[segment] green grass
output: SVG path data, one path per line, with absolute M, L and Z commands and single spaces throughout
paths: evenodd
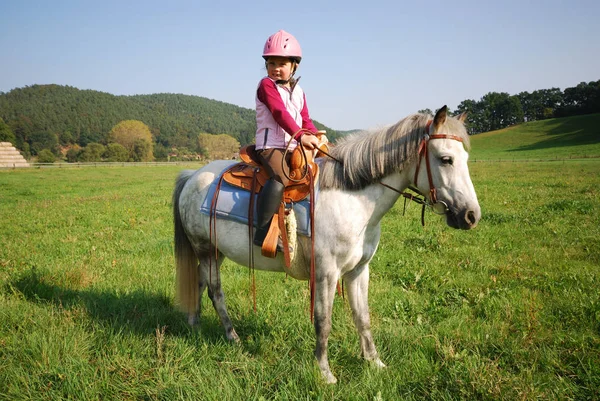
M 587 399 L 600 398 L 600 299 L 598 293 L 600 243 L 597 160 L 584 162 L 520 164 L 472 164 L 472 175 L 482 204 L 483 218 L 479 227 L 471 232 L 450 231 L 436 216 L 428 215 L 426 229 L 419 226 L 419 211 L 413 206 L 403 218 L 400 203 L 384 221 L 381 247 L 372 264 L 371 303 L 375 339 L 388 370 L 374 370 L 361 360 L 349 309 L 342 299 L 336 299 L 330 349 L 332 367 L 341 384 L 332 387 L 322 384 L 312 356 L 314 337 L 308 316 L 307 284 L 278 275 L 258 272 L 258 314 L 252 314 L 247 271 L 228 262 L 222 274 L 232 316 L 243 345 L 226 344 L 215 312 L 205 304 L 201 333 L 189 331 L 182 316 L 173 310 L 173 265 L 171 240 L 170 191 L 178 168 L 104 168 L 80 170 L 34 170 L 3 172 L 0 177 L 2 203 L 0 237 L 0 399 L 374 399 L 379 394 L 382 399 Z
M 174 277 L 170 196 L 178 167 L 131 167 L 1 171 L 0 179 L 0 400 L 194 399 L 203 400 L 320 399 L 324 400 L 519 399 L 600 399 L 600 160 L 582 161 L 527 163 L 471 163 L 471 172 L 484 215 L 477 229 L 467 232 L 449 229 L 437 216 L 427 213 L 425 229 L 420 226 L 420 209 L 412 204 L 403 217 L 401 201 L 383 220 L 381 245 L 371 265 L 370 303 L 374 338 L 387 369 L 378 370 L 361 360 L 357 336 L 347 303 L 340 297 L 335 300 L 333 329 L 330 341 L 330 364 L 340 383 L 332 387 L 323 383 L 313 358 L 314 332 L 308 314 L 309 298 L 307 285 L 279 274 L 256 272 L 258 313 L 253 313 L 247 270 L 227 261 L 221 274 L 233 323 L 242 340 L 240 346 L 227 343 L 215 312 L 205 298 L 200 332 L 189 330 L 184 317 L 173 309 Z
M 600 157 L 600 114 L 592 114 L 572 117 L 531 122 L 500 130 L 481 134 L 471 137 L 473 149 L 470 160 L 511 160 L 542 159 L 547 160 L 581 158 Z

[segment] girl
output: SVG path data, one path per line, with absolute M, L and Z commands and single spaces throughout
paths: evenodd
M 302 57 L 301 47 L 293 35 L 281 30 L 268 38 L 264 46 L 263 55 L 267 72 L 267 76 L 260 81 L 256 94 L 256 116 L 257 120 L 256 149 L 263 165 L 268 171 L 270 178 L 259 194 L 257 201 L 257 229 L 254 239 L 255 245 L 262 245 L 267 234 L 272 217 L 278 210 L 289 175 L 289 160 L 282 161 L 288 142 L 294 137 L 289 149 L 293 150 L 299 141 L 308 149 L 313 149 L 318 146 L 317 130 L 310 118 L 304 93 L 298 83 L 299 78 L 294 80 L 294 75 Z M 281 244 L 276 248 L 281 251 Z

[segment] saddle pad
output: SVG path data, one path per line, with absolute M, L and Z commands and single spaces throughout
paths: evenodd
M 250 197 L 250 192 L 233 186 L 223 180 L 218 197 L 216 207 L 216 216 L 219 218 L 233 221 L 245 224 L 248 224 L 248 208 Z M 309 200 L 306 199 L 299 202 L 292 203 L 292 207 L 294 211 L 297 222 L 297 232 L 302 235 L 306 236 L 310 236 L 310 219 Z M 210 215 L 211 205 L 221 173 L 217 179 L 211 183 L 208 193 L 203 202 L 200 208 L 200 212 L 206 215 Z M 256 211 L 257 201 L 255 198 L 254 205 L 254 224 L 256 227 Z M 315 190 L 315 200 L 318 193 L 317 188 Z M 289 208 L 290 204 L 285 205 Z

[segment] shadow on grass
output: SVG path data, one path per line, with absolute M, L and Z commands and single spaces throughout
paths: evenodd
M 92 319 L 105 326 L 111 327 L 118 333 L 133 333 L 139 335 L 156 336 L 156 329 L 166 326 L 169 334 L 186 338 L 193 343 L 200 341 L 212 344 L 222 343 L 226 341 L 223 329 L 205 293 L 200 332 L 190 327 L 185 316 L 176 310 L 170 298 L 164 295 L 140 290 L 121 294 L 113 291 L 83 290 L 65 288 L 52 282 L 53 278 L 34 268 L 6 285 L 9 292 L 19 291 L 29 303 L 50 304 L 65 310 L 83 308 Z M 271 337 L 270 328 L 261 318 L 250 318 L 237 322 L 233 322 L 242 339 L 244 334 L 250 333 L 264 337 Z M 252 353 L 256 351 L 254 345 L 243 346 L 246 351 Z M 210 317 L 209 312 L 215 315 Z
M 600 136 L 598 133 L 598 125 L 600 121 L 600 114 L 592 114 L 567 118 L 557 119 L 552 128 L 545 132 L 545 139 L 535 143 L 508 150 L 511 152 L 528 151 L 544 149 L 597 144 L 600 143 Z

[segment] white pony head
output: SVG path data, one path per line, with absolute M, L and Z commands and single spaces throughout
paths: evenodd
M 464 126 L 465 114 L 455 118 L 447 115 L 447 107 L 443 106 L 434 117 L 423 114 L 414 114 L 405 118 L 394 125 L 372 132 L 364 132 L 350 135 L 339 140 L 329 153 L 336 159 L 325 159 L 320 166 L 320 184 L 321 189 L 332 188 L 344 190 L 360 190 L 366 187 L 380 182 L 384 178 L 399 174 L 404 177 L 398 190 L 402 190 L 409 186 L 426 197 L 427 201 L 438 214 L 444 214 L 450 227 L 464 229 L 470 229 L 476 226 L 481 216 L 481 212 L 469 173 L 467 163 L 468 159 L 469 137 Z
M 419 158 L 412 168 L 413 186 L 426 196 L 434 212 L 445 215 L 447 223 L 450 227 L 462 229 L 473 229 L 481 218 L 481 211 L 468 169 L 468 155 L 467 150 L 469 146 L 468 135 L 464 126 L 465 112 L 456 118 L 448 117 L 447 112 L 447 107 L 443 106 L 436 114 L 432 121 L 427 123 L 425 136 L 421 143 L 419 150 Z

